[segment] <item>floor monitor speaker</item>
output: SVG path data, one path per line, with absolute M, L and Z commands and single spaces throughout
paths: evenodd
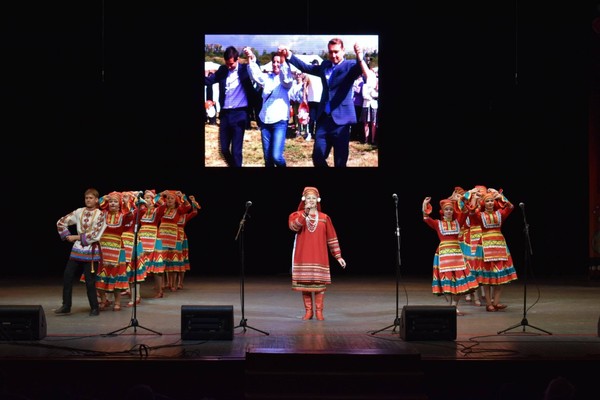
M 47 334 L 47 325 L 44 311 L 41 305 L 0 305 L 0 340 L 39 340 L 45 338 Z
M 455 306 L 404 306 L 402 310 L 400 332 L 400 336 L 403 340 L 408 341 L 443 340 L 447 341 L 456 339 L 456 319 L 457 315 Z
M 233 340 L 233 305 L 181 305 L 181 340 Z

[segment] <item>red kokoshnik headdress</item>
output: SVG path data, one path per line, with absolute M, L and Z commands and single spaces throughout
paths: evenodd
M 303 211 L 305 208 L 305 200 L 306 196 L 310 193 L 315 194 L 317 197 L 317 210 L 321 212 L 321 206 L 320 204 L 321 200 L 319 192 L 317 188 L 315 187 L 305 187 L 302 193 L 302 197 L 298 207 L 298 211 Z

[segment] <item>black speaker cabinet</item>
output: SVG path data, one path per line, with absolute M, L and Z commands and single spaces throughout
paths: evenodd
M 400 332 L 400 337 L 406 341 L 447 340 L 456 340 L 456 306 L 404 306 L 402 310 Z
M 207 306 L 193 305 L 181 305 L 181 340 L 233 340 L 233 305 L 211 305 Z
M 0 305 L 0 340 L 10 341 L 11 340 L 39 340 L 45 338 L 47 334 L 47 325 L 44 311 L 41 305 Z

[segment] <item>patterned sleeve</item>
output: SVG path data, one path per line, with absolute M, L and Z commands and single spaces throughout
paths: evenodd
M 331 254 L 334 258 L 338 259 L 342 257 L 340 245 L 338 240 L 336 231 L 330 218 L 327 215 L 326 222 L 326 226 L 327 230 L 326 233 L 327 239 L 327 243 L 329 250 Z
M 302 229 L 306 222 L 306 218 L 304 216 L 304 212 L 300 211 L 296 211 L 296 212 L 291 213 L 288 219 L 288 225 L 291 230 L 295 232 L 299 232 Z
M 61 240 L 65 240 L 66 237 L 71 234 L 71 233 L 68 227 L 76 224 L 76 214 L 78 210 L 72 212 L 61 218 L 57 222 L 57 229 L 60 236 Z

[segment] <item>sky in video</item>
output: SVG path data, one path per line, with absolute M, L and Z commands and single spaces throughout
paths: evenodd
M 286 45 L 293 51 L 303 54 L 320 54 L 327 49 L 327 44 L 330 39 L 337 36 L 343 40 L 346 52 L 352 54 L 354 44 L 358 43 L 364 51 L 369 52 L 378 51 L 378 35 L 286 35 L 288 34 L 276 35 L 272 34 L 266 35 L 222 34 L 207 34 L 205 37 L 205 44 L 219 44 L 225 47 L 231 46 L 240 47 L 249 46 L 255 49 L 261 54 L 264 52 L 268 53 L 276 50 L 279 45 Z

